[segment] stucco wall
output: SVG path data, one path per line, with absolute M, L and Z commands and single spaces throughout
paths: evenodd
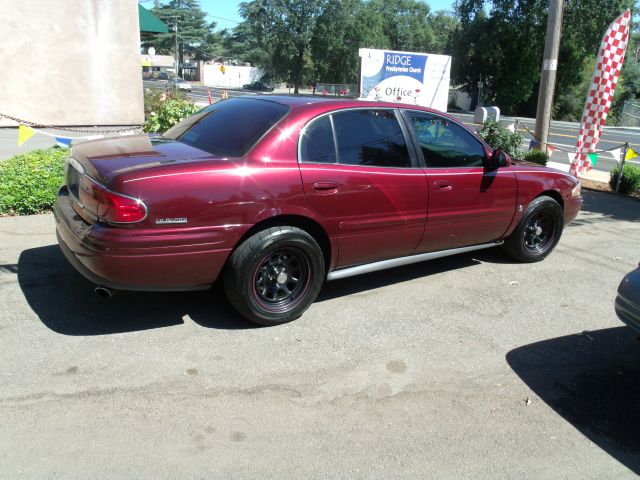
M 137 0 L 0 0 L 0 64 L 2 68 L 0 76 L 0 112 L 28 121 L 49 125 L 130 125 L 143 123 L 143 90 L 141 78 L 140 39 Z M 15 124 L 0 119 L 0 127 Z

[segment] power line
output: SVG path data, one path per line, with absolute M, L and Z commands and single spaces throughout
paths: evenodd
M 223 20 L 234 23 L 239 24 L 243 22 L 235 20 L 234 20 L 222 17 L 209 14 L 206 14 L 207 17 Z

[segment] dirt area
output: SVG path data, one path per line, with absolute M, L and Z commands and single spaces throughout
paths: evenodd
M 627 195 L 617 194 L 613 191 L 611 189 L 608 183 L 601 182 L 590 180 L 584 179 L 580 179 L 583 189 L 601 192 L 604 192 L 616 195 L 625 196 L 636 199 L 636 200 L 640 200 L 640 192 L 631 193 Z

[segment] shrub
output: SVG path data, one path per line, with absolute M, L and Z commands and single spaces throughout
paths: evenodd
M 58 189 L 64 182 L 64 162 L 69 150 L 56 147 L 33 151 L 23 154 L 19 154 L 0 162 L 0 215 L 24 215 L 40 213 L 51 209 L 55 201 Z
M 534 149 L 524 154 L 524 160 L 546 166 L 549 159 L 548 155 L 544 151 L 536 149 Z
M 640 167 L 632 164 L 625 164 L 622 178 L 620 182 L 620 193 L 626 194 L 640 191 Z M 611 170 L 610 175 L 610 180 L 609 184 L 612 190 L 615 191 L 620 171 L 620 166 L 618 165 Z
M 495 149 L 500 149 L 504 151 L 514 158 L 522 158 L 523 152 L 521 148 L 524 138 L 521 134 L 512 132 L 498 122 L 488 119 L 478 131 L 477 134 L 491 146 Z
M 164 132 L 180 121 L 197 112 L 199 108 L 189 100 L 184 92 L 176 91 L 170 91 L 152 90 L 145 93 L 145 100 L 144 104 L 145 114 L 145 121 L 143 127 L 144 131 L 149 133 Z

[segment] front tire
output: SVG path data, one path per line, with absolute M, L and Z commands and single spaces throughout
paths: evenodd
M 518 226 L 506 240 L 503 247 L 505 252 L 512 258 L 520 262 L 530 263 L 543 260 L 555 248 L 561 236 L 564 222 L 562 209 L 556 200 L 547 196 L 540 196 L 533 200 L 525 212 Z
M 257 233 L 247 239 L 232 253 L 224 273 L 224 286 L 228 299 L 237 311 L 254 323 L 270 326 L 284 323 L 297 319 L 315 300 L 324 282 L 325 270 L 323 253 L 315 239 L 305 231 L 293 226 L 282 226 L 267 229 Z

